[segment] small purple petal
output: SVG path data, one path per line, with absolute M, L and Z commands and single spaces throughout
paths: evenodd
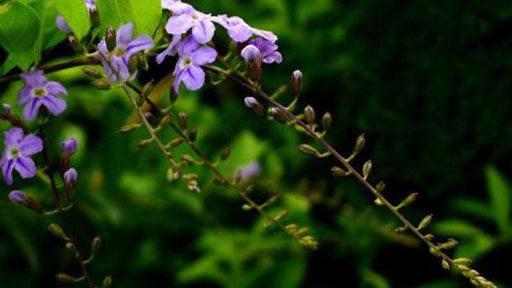
M 68 94 L 67 90 L 60 84 L 60 83 L 52 81 L 50 82 L 49 82 L 44 86 L 48 93 L 55 96 L 61 94 Z
M 215 32 L 215 25 L 208 19 L 204 19 L 204 20 L 197 22 L 192 29 L 192 33 L 197 42 L 201 44 L 204 44 L 212 40 L 213 37 Z
M 43 86 L 48 82 L 45 76 L 44 75 L 43 71 L 31 71 L 33 72 L 28 72 L 21 74 L 21 78 L 27 86 L 32 87 L 38 87 Z
M 4 132 L 5 137 L 4 144 L 5 142 L 5 146 L 11 146 L 16 145 L 21 141 L 23 140 L 23 132 L 22 128 L 16 127 L 14 127 Z
M 189 90 L 194 91 L 199 89 L 204 85 L 205 79 L 205 73 L 201 68 L 197 66 L 191 65 L 189 68 L 185 69 L 181 75 L 180 80 L 185 83 L 185 85 Z
M 186 33 L 189 29 L 193 27 L 194 23 L 194 21 L 191 15 L 189 14 L 184 14 L 182 15 L 170 17 L 165 27 L 166 30 L 169 34 L 174 35 L 180 35 Z
M 30 157 L 22 156 L 15 159 L 15 168 L 23 179 L 30 178 L 34 177 L 36 173 L 36 166 L 34 162 Z
M 141 51 L 152 48 L 154 44 L 153 45 L 153 41 L 149 36 L 145 35 L 141 35 L 132 40 L 128 43 L 128 44 L 126 48 L 126 57 L 129 57 L 134 54 Z
M 19 144 L 19 148 L 23 154 L 24 155 L 29 156 L 37 153 L 42 151 L 43 149 L 43 142 L 40 138 L 33 134 L 30 134 L 23 138 L 23 139 Z
M 259 175 L 261 171 L 261 168 L 258 162 L 251 162 L 251 163 L 247 165 L 242 167 L 239 169 L 242 179 L 246 179 L 254 177 Z
M 127 45 L 130 41 L 132 36 L 133 28 L 133 24 L 134 23 L 130 22 L 126 24 L 122 26 L 121 26 L 117 32 L 116 42 L 118 45 L 121 44 Z
M 33 121 L 36 117 L 38 113 L 39 109 L 42 104 L 42 103 L 41 99 L 37 98 L 31 98 L 23 110 L 23 114 L 24 118 L 28 121 Z
M 62 99 L 51 95 L 48 95 L 40 100 L 42 100 L 42 105 L 44 105 L 52 115 L 58 115 L 62 113 L 66 108 L 67 106 L 66 102 Z
M 5 164 L 1 166 L 4 179 L 7 185 L 11 185 L 13 183 L 13 179 L 12 174 L 14 167 L 14 160 L 12 159 L 2 163 Z
M 212 63 L 215 61 L 218 54 L 216 50 L 214 48 L 210 47 L 202 47 L 191 53 L 191 56 L 194 64 L 198 66 L 200 66 Z

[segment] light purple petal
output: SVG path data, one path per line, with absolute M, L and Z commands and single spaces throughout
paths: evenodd
M 115 72 L 113 73 L 116 77 L 119 75 L 121 79 L 120 80 L 124 81 L 128 79 L 130 76 L 128 65 L 127 61 L 123 58 L 119 57 L 112 57 L 110 62 L 114 71 Z
M 174 35 L 171 42 L 167 48 L 159 54 L 157 55 L 156 60 L 157 63 L 160 64 L 163 62 L 166 56 L 174 56 L 178 53 L 177 49 L 179 44 L 181 40 L 181 36 L 177 35 Z
M 253 32 L 250 27 L 245 24 L 241 23 L 239 24 L 228 28 L 228 33 L 231 38 L 236 42 L 241 43 L 247 41 L 253 34 Z
M 118 45 L 121 44 L 127 45 L 130 41 L 132 37 L 133 28 L 133 24 L 134 23 L 130 22 L 126 24 L 122 26 L 121 26 L 117 32 L 116 42 Z
M 193 27 L 195 22 L 190 14 L 184 14 L 182 15 L 170 17 L 165 27 L 166 30 L 169 34 L 174 35 L 180 35 L 186 33 L 189 29 Z
M 11 185 L 13 183 L 13 179 L 12 174 L 14 167 L 14 159 L 11 159 L 4 163 L 1 168 L 2 168 L 2 172 L 4 177 L 4 179 L 7 185 Z
M 193 65 L 192 65 L 186 69 L 184 69 L 180 77 L 182 82 L 184 82 L 188 90 L 194 91 L 199 89 L 204 85 L 205 79 L 205 73 L 200 67 Z
M 22 129 L 18 127 L 14 127 L 4 132 L 5 137 L 4 144 L 5 142 L 5 146 L 10 146 L 17 145 L 23 138 L 23 134 L 24 134 Z
M 15 159 L 15 168 L 18 172 L 22 178 L 26 179 L 27 178 L 31 178 L 35 176 L 36 172 L 36 166 L 33 160 L 29 157 L 22 156 Z
M 28 72 L 21 74 L 21 78 L 27 86 L 32 87 L 37 87 L 44 86 L 47 82 L 47 80 L 44 75 L 43 71 L 31 71 L 33 72 Z
M 43 142 L 40 138 L 33 134 L 29 134 L 20 142 L 19 147 L 19 148 L 23 155 L 28 156 L 29 156 L 42 151 L 43 149 Z
M 126 53 L 127 57 L 129 57 L 134 54 L 140 51 L 151 48 L 154 46 L 153 41 L 149 36 L 145 35 L 140 35 L 133 40 L 129 42 L 126 48 Z
M 197 42 L 201 44 L 204 44 L 212 40 L 215 30 L 215 25 L 209 19 L 205 19 L 197 22 L 196 23 L 192 29 L 192 33 Z
M 27 121 L 31 121 L 35 119 L 38 113 L 40 107 L 42 103 L 40 98 L 32 98 L 27 104 L 24 109 L 23 111 L 23 115 L 24 117 Z
M 52 82 L 48 82 L 45 86 L 46 89 L 49 93 L 51 95 L 68 94 L 67 90 L 59 83 L 58 82 L 50 81 Z
M 185 3 L 177 1 L 176 2 L 176 3 L 170 6 L 170 10 L 172 11 L 174 16 L 179 16 L 185 14 L 191 14 L 195 12 L 195 10 L 192 5 Z
M 19 105 L 23 105 L 27 103 L 30 99 L 31 98 L 32 88 L 28 87 L 24 87 L 20 90 L 19 95 L 19 99 L 17 103 Z
M 186 56 L 190 55 L 199 48 L 199 44 L 197 42 L 194 38 L 194 37 L 189 36 L 182 42 L 178 49 L 180 57 L 181 56 Z
M 254 34 L 272 42 L 273 42 L 277 41 L 278 37 L 273 33 L 269 31 L 261 30 L 257 29 L 253 29 Z
M 210 47 L 201 47 L 192 53 L 191 56 L 194 64 L 198 66 L 202 66 L 203 65 L 212 63 L 215 61 L 218 54 L 216 50 L 214 48 Z
M 266 56 L 263 60 L 264 63 L 268 64 L 275 63 L 273 62 L 280 64 L 278 63 L 282 63 L 283 59 L 282 54 L 279 52 L 275 52 L 270 55 Z
M 62 113 L 66 108 L 67 107 L 66 103 L 63 99 L 51 95 L 47 95 L 47 96 L 42 98 L 42 104 L 47 108 L 50 113 L 54 115 L 58 115 Z

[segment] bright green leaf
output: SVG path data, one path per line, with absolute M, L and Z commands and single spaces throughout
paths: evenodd
M 134 24 L 136 34 L 143 34 L 152 35 L 159 24 L 162 12 L 161 0 L 98 0 L 96 5 L 101 16 L 101 25 L 102 31 L 105 31 L 107 27 L 111 26 L 117 28 L 129 22 L 133 22 Z
M 54 0 L 54 5 L 58 12 L 66 21 L 68 25 L 75 34 L 79 39 L 87 35 L 91 25 L 90 20 L 89 14 L 87 10 L 86 6 L 83 0 Z
M 9 54 L 12 59 L 21 69 L 26 70 L 39 58 L 40 46 L 39 38 L 40 30 L 40 18 L 33 8 L 23 3 L 14 1 L 0 5 L 0 44 Z
M 504 232 L 508 230 L 510 211 L 510 196 L 511 190 L 505 178 L 496 168 L 492 166 L 488 166 L 485 171 L 486 175 L 488 188 L 491 199 L 492 211 L 496 223 L 500 230 L 500 231 Z

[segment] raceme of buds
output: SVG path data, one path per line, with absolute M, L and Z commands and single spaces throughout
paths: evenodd
M 295 70 L 292 74 L 292 90 L 295 97 L 296 98 L 301 94 L 302 90 L 303 75 L 301 71 L 299 70 Z
M 247 71 L 250 79 L 256 82 L 261 82 L 262 78 L 262 58 L 260 50 L 254 45 L 248 45 L 242 50 L 241 55 L 245 60 L 247 67 Z
M 244 100 L 246 106 L 251 109 L 257 114 L 261 116 L 264 116 L 266 112 L 265 109 L 265 107 L 261 104 L 253 97 L 246 97 Z

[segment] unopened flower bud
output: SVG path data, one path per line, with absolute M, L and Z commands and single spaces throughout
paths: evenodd
M 85 49 L 81 43 L 76 36 L 72 35 L 71 34 L 68 38 L 69 43 L 71 47 L 76 53 L 81 54 L 85 52 Z
M 130 74 L 132 74 L 136 72 L 140 61 L 140 57 L 137 55 L 133 55 L 129 58 L 128 63 L 128 67 Z
M 313 124 L 315 121 L 316 115 L 315 111 L 312 107 L 308 105 L 304 110 L 304 115 L 305 119 L 308 124 Z
M 191 142 L 195 142 L 197 138 L 198 130 L 198 129 L 194 127 L 195 128 L 190 129 L 188 132 L 188 137 Z
M 77 150 L 78 146 L 77 141 L 74 137 L 70 137 L 72 138 L 67 139 L 61 143 L 62 148 L 65 154 L 69 155 L 73 155 Z
M 361 134 L 357 139 L 354 148 L 353 153 L 354 155 L 360 153 L 362 150 L 364 146 L 366 141 L 365 138 L 365 134 Z
M 109 26 L 106 31 L 105 38 L 106 43 L 108 51 L 111 52 L 116 48 L 117 44 L 116 35 L 116 31 L 113 27 Z
M 289 121 L 289 119 L 287 115 L 277 107 L 272 107 L 270 112 L 273 118 L 280 123 L 285 124 Z
M 325 131 L 326 131 L 330 128 L 332 121 L 332 115 L 328 112 L 324 114 L 322 118 L 322 126 Z
M 110 90 L 112 86 L 111 83 L 108 82 L 104 80 L 94 80 L 96 81 L 92 81 L 91 84 L 93 87 L 99 90 Z
M 93 27 L 98 27 L 100 24 L 100 16 L 96 8 L 95 7 L 92 9 L 90 9 L 90 16 L 91 22 Z
M 179 124 L 182 129 L 186 129 L 188 125 L 188 120 L 187 116 L 184 112 L 180 112 L 178 115 Z
M 381 182 L 378 182 L 375 189 L 376 189 L 378 193 L 382 193 L 385 188 L 385 183 L 383 181 L 379 181 Z
M 401 202 L 396 208 L 398 210 L 404 207 L 408 206 L 414 202 L 419 194 L 417 193 L 412 193 Z
M 320 155 L 320 154 L 315 148 L 311 146 L 306 144 L 303 144 L 299 146 L 299 149 L 305 154 L 316 156 Z
M 78 279 L 74 277 L 64 273 L 60 273 L 56 275 L 56 279 L 60 282 L 65 283 L 74 283 L 78 282 Z
M 250 79 L 256 82 L 261 82 L 262 78 L 262 58 L 260 50 L 256 46 L 252 45 L 248 45 L 242 50 L 241 55 L 244 59 L 247 65 L 247 71 Z
M 363 167 L 363 177 L 366 179 L 370 174 L 372 170 L 373 165 L 371 160 L 370 160 L 366 162 Z
M 293 93 L 296 98 L 300 95 L 302 91 L 303 81 L 303 75 L 301 71 L 299 70 L 295 70 L 292 74 L 292 87 Z
M 432 214 L 425 216 L 418 226 L 418 230 L 421 230 L 425 228 L 431 223 L 433 216 Z
M 82 70 L 84 74 L 85 74 L 91 77 L 100 79 L 104 77 L 104 74 L 99 70 L 92 67 L 84 67 Z
M 24 204 L 27 199 L 27 195 L 22 191 L 18 190 L 13 190 L 15 191 L 10 192 L 8 196 L 9 199 L 13 204 L 20 205 Z
M 65 183 L 66 187 L 67 187 L 71 188 L 75 186 L 77 180 L 78 174 L 76 170 L 77 169 L 71 168 L 64 172 L 63 176 Z
M 101 238 L 98 236 L 97 236 L 92 240 L 91 245 L 91 251 L 93 255 L 96 255 L 98 252 L 100 248 L 101 244 Z
M 103 283 L 102 287 L 105 288 L 110 288 L 112 283 L 112 276 L 109 275 L 105 277 Z
M 261 116 L 264 116 L 266 112 L 265 109 L 265 107 L 261 104 L 253 97 L 246 97 L 244 100 L 246 106 L 251 109 L 257 114 Z
M 345 170 L 339 167 L 335 166 L 331 168 L 331 173 L 335 176 L 346 176 L 350 175 L 350 172 Z
M 62 228 L 58 225 L 53 223 L 49 225 L 48 230 L 56 237 L 66 241 L 69 239 Z

